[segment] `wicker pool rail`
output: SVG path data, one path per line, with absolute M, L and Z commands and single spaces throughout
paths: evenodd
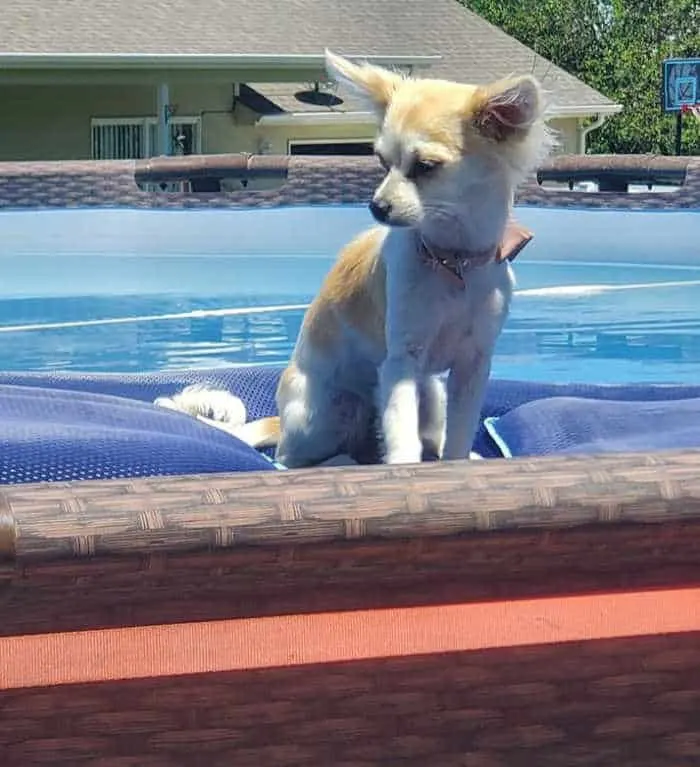
M 402 467 L 374 466 L 315 470 L 0 486 L 0 763 L 5 767 L 51 765 L 107 767 L 278 765 L 365 767 L 378 764 L 477 767 L 683 767 L 700 761 L 700 450 L 664 453 L 437 463 Z M 0 164 L 0 206 L 7 208 L 83 205 L 212 206 L 364 201 L 378 173 L 371 160 L 236 157 L 159 159 L 142 163 Z M 534 178 L 520 198 L 532 204 L 700 208 L 700 160 L 688 158 L 584 158 L 557 158 L 539 172 L 543 181 L 564 184 L 563 192 L 540 187 Z M 209 189 L 256 176 L 286 181 L 273 189 L 149 194 L 137 185 L 193 178 Z M 678 192 L 622 193 L 623 182 L 678 185 Z M 567 184 L 591 179 L 617 191 L 569 192 Z
M 0 163 L 0 208 L 91 207 L 202 208 L 267 207 L 284 205 L 362 203 L 368 200 L 381 177 L 382 168 L 373 157 L 334 157 L 270 156 L 237 154 L 155 158 L 136 161 L 29 162 Z M 621 208 L 673 209 L 700 208 L 700 157 L 617 156 L 557 156 L 541 167 L 518 192 L 517 201 L 521 204 L 556 207 Z M 677 190 L 627 193 L 626 188 L 632 184 L 679 185 Z M 598 182 L 603 191 L 598 193 L 570 190 L 568 185 L 582 181 Z M 186 182 L 188 191 L 158 191 L 158 185 Z

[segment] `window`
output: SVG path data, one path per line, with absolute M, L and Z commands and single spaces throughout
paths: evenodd
M 147 158 L 158 154 L 157 136 L 158 132 L 158 122 L 156 118 L 94 118 L 91 122 L 91 155 L 94 160 L 122 160 Z M 174 154 L 196 154 L 201 152 L 200 120 L 196 117 L 179 117 L 169 122 Z
M 92 120 L 92 159 L 101 160 L 132 159 L 139 159 L 147 156 L 144 129 L 144 121 L 132 120 Z
M 349 140 L 327 141 L 323 140 L 313 141 L 301 141 L 289 140 L 289 155 L 345 155 L 356 156 L 360 155 L 364 156 L 373 154 L 374 150 L 372 142 Z

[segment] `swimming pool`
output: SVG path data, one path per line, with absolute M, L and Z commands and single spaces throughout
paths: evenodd
M 0 370 L 70 370 L 124 372 L 285 362 L 291 351 L 305 310 L 342 244 L 372 221 L 364 204 L 250 210 L 131 210 L 127 209 L 0 211 L 0 261 L 4 270 L 0 294 Z M 697 382 L 700 378 L 700 213 L 688 211 L 615 211 L 520 207 L 518 218 L 535 231 L 536 238 L 516 262 L 518 291 L 494 361 L 493 377 L 559 382 Z

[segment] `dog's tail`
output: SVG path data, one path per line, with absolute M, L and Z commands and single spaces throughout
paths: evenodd
M 280 435 L 280 420 L 278 416 L 270 416 L 246 423 L 231 430 L 231 433 L 253 448 L 260 449 L 276 447 L 279 441 Z M 221 428 L 222 424 L 215 423 L 215 425 Z
M 212 388 L 205 385 L 190 385 L 171 397 L 160 397 L 155 400 L 155 405 L 187 414 L 206 424 L 236 437 L 255 449 L 276 447 L 279 441 L 281 428 L 279 416 L 272 416 L 246 422 L 246 409 L 242 400 L 226 390 Z

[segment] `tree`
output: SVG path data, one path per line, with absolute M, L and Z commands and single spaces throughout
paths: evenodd
M 463 0 L 463 4 L 473 11 L 567 71 L 574 73 L 587 72 L 592 52 L 599 48 L 601 32 L 604 28 L 603 8 L 599 0 Z
M 601 129 L 592 133 L 589 138 L 591 152 L 631 153 L 648 152 L 671 154 L 674 150 L 674 117 L 662 114 L 660 103 L 662 61 L 667 57 L 700 56 L 700 0 L 462 0 L 464 5 L 567 71 L 624 106 L 621 114 L 610 118 Z M 700 121 L 686 119 L 683 152 L 700 151 Z

